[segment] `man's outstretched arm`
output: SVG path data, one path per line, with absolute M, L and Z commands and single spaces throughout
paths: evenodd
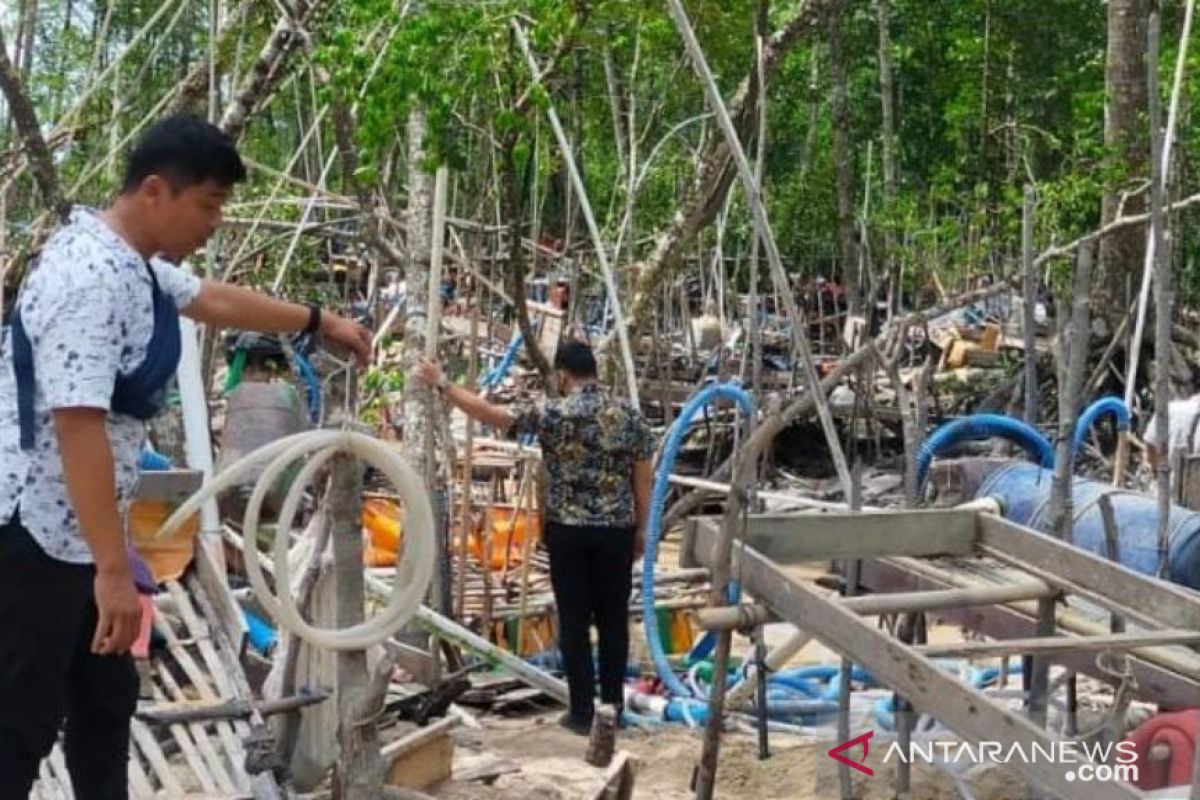
M 425 360 L 417 367 L 416 377 L 429 386 L 439 389 L 445 400 L 474 419 L 490 426 L 499 432 L 506 432 L 514 424 L 514 418 L 506 408 L 489 402 L 482 397 L 466 388 L 448 382 L 440 365 L 433 361 Z

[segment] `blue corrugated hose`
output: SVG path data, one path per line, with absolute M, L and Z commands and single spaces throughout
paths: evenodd
M 642 588 L 644 629 L 647 643 L 657 674 L 673 696 L 689 697 L 694 695 L 673 671 L 662 646 L 654 606 L 654 580 L 659 542 L 661 538 L 666 499 L 670 488 L 669 480 L 680 448 L 689 429 L 689 422 L 698 410 L 719 399 L 735 402 L 744 414 L 754 414 L 756 404 L 749 394 L 736 386 L 725 384 L 713 384 L 703 388 L 688 400 L 668 434 L 661 459 L 656 470 L 648 520 L 646 550 L 643 563 Z
M 998 437 L 1006 439 L 1022 446 L 1038 463 L 1047 468 L 1053 468 L 1055 460 L 1054 448 L 1050 441 L 1038 430 L 1020 420 L 1001 415 L 985 413 L 955 420 L 940 427 L 923 442 L 917 457 L 917 489 L 923 487 L 930 466 L 934 458 L 949 448 L 963 441 Z
M 1122 399 L 1110 396 L 1099 399 L 1084 410 L 1077 422 L 1073 437 L 1072 452 L 1078 455 L 1090 430 L 1101 417 L 1111 413 L 1114 417 L 1119 431 L 1129 431 L 1131 427 L 1131 414 L 1129 409 Z

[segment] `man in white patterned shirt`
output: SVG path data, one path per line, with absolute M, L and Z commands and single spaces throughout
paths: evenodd
M 126 799 L 129 726 L 137 695 L 137 679 L 129 651 L 139 629 L 140 612 L 126 547 L 124 515 L 137 480 L 137 459 L 144 436 L 144 421 L 160 410 L 180 352 L 179 314 L 216 326 L 276 332 L 318 332 L 353 349 L 361 361 L 369 354 L 369 332 L 352 322 L 314 307 L 288 303 L 230 285 L 201 280 L 174 266 L 206 243 L 221 220 L 222 206 L 246 171 L 231 141 L 212 124 L 181 114 L 152 124 L 129 156 L 120 194 L 105 211 L 75 208 L 68 223 L 47 242 L 0 340 L 0 798 L 25 798 L 65 719 L 64 750 L 76 798 L 84 800 Z

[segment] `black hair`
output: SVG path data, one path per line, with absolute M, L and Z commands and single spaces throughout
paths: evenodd
M 592 348 L 588 344 L 578 341 L 567 341 L 560 345 L 555 355 L 554 368 L 565 372 L 577 379 L 589 379 L 596 378 L 598 373 L 597 364 Z
M 121 192 L 126 193 L 136 190 L 149 175 L 158 174 L 167 179 L 176 191 L 211 180 L 223 187 L 228 188 L 246 179 L 246 169 L 231 138 L 213 124 L 191 114 L 174 114 L 158 120 L 145 131 L 127 158 Z

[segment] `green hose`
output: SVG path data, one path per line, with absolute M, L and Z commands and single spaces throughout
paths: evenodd
M 224 394 L 228 395 L 234 391 L 241 383 L 247 358 L 247 351 L 243 348 L 238 348 L 235 352 L 227 376 L 224 388 Z

